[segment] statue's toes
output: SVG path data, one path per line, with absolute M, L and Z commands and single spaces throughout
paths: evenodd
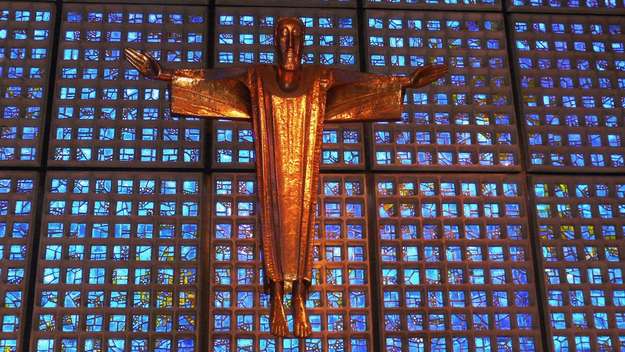
M 294 327 L 294 333 L 296 337 L 300 338 L 304 338 L 310 336 L 312 332 L 312 330 L 309 324 L 305 323 L 296 323 Z
M 272 325 L 271 329 L 271 333 L 275 336 L 284 337 L 288 335 L 288 327 L 285 321 L 281 321 L 283 322 L 274 322 Z
M 305 324 L 304 331 L 304 336 L 307 337 L 311 335 L 312 334 L 312 330 L 310 324 Z

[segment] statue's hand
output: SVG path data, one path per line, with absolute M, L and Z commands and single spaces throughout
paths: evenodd
M 410 76 L 410 82 L 407 88 L 418 88 L 426 86 L 433 82 L 437 80 L 448 73 L 449 69 L 447 65 L 435 65 L 431 64 L 420 68 L 414 71 Z
M 148 78 L 154 79 L 165 80 L 171 80 L 172 78 L 170 73 L 163 70 L 158 62 L 154 58 L 147 54 L 131 48 L 125 48 L 124 53 L 127 61 L 134 67 L 143 75 Z

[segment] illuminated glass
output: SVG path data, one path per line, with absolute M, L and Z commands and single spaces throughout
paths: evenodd
M 198 314 L 200 213 L 201 209 L 200 190 L 202 178 L 200 174 L 175 174 L 151 173 L 145 176 L 136 173 L 74 172 L 50 172 L 46 181 L 46 196 L 44 202 L 43 231 L 40 245 L 33 319 L 33 343 L 40 352 L 78 349 L 82 351 L 196 351 Z
M 23 311 L 26 305 L 26 289 L 30 272 L 30 263 L 32 250 L 34 203 L 35 199 L 37 178 L 36 174 L 28 172 L 0 172 L 0 283 L 0 306 L 0 350 L 10 352 L 22 350 L 22 336 L 25 316 L 24 318 Z
M 532 176 L 532 184 L 536 218 L 536 228 L 544 271 L 548 324 L 551 345 L 554 350 L 601 351 L 625 349 L 625 285 L 623 281 L 623 262 L 625 226 L 625 182 L 622 177 L 596 177 L 592 178 L 580 176 L 563 178 L 552 176 Z
M 376 175 L 376 194 L 378 259 L 381 291 L 383 342 L 385 350 L 390 352 L 413 351 L 449 351 L 453 349 L 459 351 L 487 351 L 497 349 L 531 352 L 540 349 L 539 325 L 524 196 L 524 184 L 519 177 L 495 175 L 397 175 Z
M 170 115 L 167 83 L 141 78 L 138 71 L 130 66 L 123 57 L 123 48 L 129 47 L 146 51 L 159 60 L 163 66 L 173 68 L 200 68 L 206 66 L 206 8 L 160 6 L 153 8 L 137 6 L 91 5 L 68 5 L 64 5 L 59 52 L 55 101 L 52 114 L 53 119 L 50 134 L 50 165 L 70 165 L 165 166 L 202 165 L 202 152 L 205 121 L 195 118 L 183 118 Z
M 313 352 L 520 351 L 625 351 L 625 290 L 622 278 L 625 225 L 624 139 L 625 77 L 624 0 L 511 0 L 503 7 L 498 0 L 258 0 L 216 0 L 213 13 L 208 0 L 121 0 L 116 2 L 67 0 L 58 2 L 0 1 L 0 167 L 0 253 L 0 351 L 109 352 L 126 351 Z M 122 59 L 124 46 L 147 51 L 168 68 L 215 68 L 252 63 L 273 64 L 273 28 L 278 16 L 298 15 L 307 27 L 304 63 L 377 73 L 405 74 L 427 63 L 449 63 L 452 72 L 431 87 L 409 92 L 402 123 L 328 125 L 322 135 L 322 168 L 315 239 L 315 282 L 307 303 L 314 332 L 309 339 L 275 339 L 269 334 L 268 297 L 264 292 L 258 232 L 253 136 L 250 124 L 170 115 L 167 83 L 143 79 Z M 206 165 L 208 174 L 162 172 L 167 167 L 200 169 Z M 49 171 L 41 156 L 49 133 Z M 51 64 L 56 66 L 55 82 L 49 83 Z M 115 171 L 97 172 L 95 167 L 116 167 Z M 592 174 L 613 171 L 615 177 Z
M 296 7 L 300 6 L 305 7 L 309 7 L 313 6 L 320 7 L 356 7 L 356 0 L 309 0 L 300 2 L 296 2 L 287 0 L 256 0 L 252 3 L 256 6 L 264 6 L 262 5 L 276 6 L 277 5 L 287 7 Z M 242 0 L 216 0 L 216 5 L 250 5 L 250 1 Z
M 33 3 L 1 2 L 0 7 L 0 165 L 38 165 L 40 158 L 41 131 L 44 122 L 48 91 L 48 78 L 50 66 L 51 32 L 54 27 L 54 6 L 50 4 Z
M 365 7 L 372 8 L 392 8 L 415 9 L 431 8 L 432 9 L 456 9 L 460 8 L 481 9 L 485 10 L 501 8 L 501 1 L 497 0 L 364 0 Z
M 554 12 L 567 13 L 572 12 L 589 13 L 621 14 L 625 14 L 625 2 L 621 0 L 537 0 L 513 0 L 508 3 L 508 9 L 513 11 L 522 10 L 526 10 L 538 12 Z
M 414 12 L 388 12 L 367 10 L 368 68 L 370 72 L 407 74 L 419 67 L 429 63 L 450 65 L 450 73 L 435 84 L 419 90 L 409 90 L 405 98 L 406 107 L 403 114 L 403 121 L 396 123 L 376 123 L 373 127 L 373 160 L 375 169 L 412 169 L 417 165 L 420 169 L 437 170 L 518 170 L 520 166 L 517 135 L 508 65 L 503 16 L 497 14 Z
M 288 338 L 283 340 L 283 351 L 297 351 L 298 343 L 303 343 L 307 351 L 321 351 L 336 352 L 349 351 L 358 352 L 373 351 L 371 336 L 372 327 L 369 292 L 369 269 L 365 190 L 364 177 L 323 174 L 321 178 L 313 256 L 314 263 L 312 287 L 307 305 L 313 332 L 312 336 L 300 342 L 296 339 Z M 213 207 L 212 212 L 210 302 L 210 349 L 215 352 L 240 351 L 274 351 L 279 341 L 271 336 L 268 317 L 269 297 L 263 290 L 263 277 L 259 241 L 255 176 L 247 174 L 215 174 L 212 181 Z M 287 318 L 292 332 L 292 319 L 289 308 Z
M 576 171 L 622 172 L 625 168 L 625 153 L 622 111 L 625 106 L 625 20 L 619 17 L 514 15 L 512 20 L 518 77 L 521 92 L 522 116 L 527 131 L 528 161 L 530 170 L 545 171 L 561 170 Z
M 240 7 L 236 8 L 221 7 L 217 9 L 215 60 L 216 67 L 224 67 L 229 65 L 253 63 L 270 64 L 274 63 L 273 31 L 277 16 L 299 16 L 306 27 L 306 33 L 303 60 L 305 64 L 329 65 L 337 68 L 358 70 L 357 23 L 356 10 L 307 9 L 304 16 L 301 11 L 267 8 Z M 359 123 L 349 124 L 327 124 L 323 134 L 321 164 L 324 169 L 341 168 L 364 169 L 363 125 Z M 213 154 L 213 166 L 217 168 L 253 167 L 255 160 L 251 123 L 224 121 L 214 121 Z

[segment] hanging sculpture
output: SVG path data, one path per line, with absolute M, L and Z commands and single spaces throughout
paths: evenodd
M 446 74 L 449 69 L 444 65 L 427 65 L 404 77 L 368 74 L 314 65 L 302 66 L 304 26 L 297 18 L 280 18 L 277 22 L 274 35 L 277 65 L 251 65 L 237 68 L 206 70 L 165 70 L 150 56 L 133 49 L 125 49 L 126 59 L 146 77 L 167 81 L 171 83 L 171 111 L 176 114 L 225 119 L 247 120 L 252 122 L 255 140 L 257 181 L 260 210 L 260 224 L 265 276 L 269 288 L 271 307 L 270 315 L 271 333 L 276 336 L 285 336 L 289 333 L 283 303 L 284 289 L 292 286 L 292 303 L 294 319 L 293 335 L 301 338 L 310 336 L 311 328 L 305 306 L 311 281 L 313 238 L 322 131 L 325 123 L 345 122 L 392 121 L 400 120 L 404 89 L 426 86 Z

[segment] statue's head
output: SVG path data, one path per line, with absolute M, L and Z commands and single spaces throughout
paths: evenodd
M 304 40 L 304 25 L 300 20 L 294 17 L 286 17 L 282 18 L 279 18 L 275 27 L 274 41 L 277 59 L 277 63 L 284 71 L 296 71 L 300 69 L 302 60 Z

